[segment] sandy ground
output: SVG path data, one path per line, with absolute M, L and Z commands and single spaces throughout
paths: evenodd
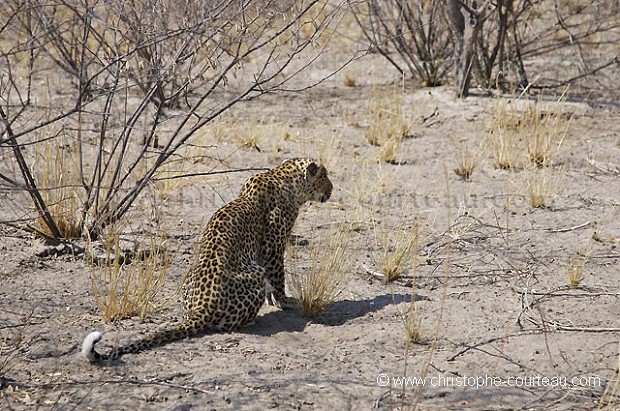
M 96 329 L 105 332 L 100 351 L 182 317 L 176 289 L 187 267 L 194 241 L 212 212 L 235 196 L 248 173 L 196 178 L 171 193 L 157 208 L 173 254 L 165 288 L 158 299 L 161 307 L 143 323 L 136 318 L 104 325 L 95 303 L 84 258 L 66 255 L 38 257 L 44 245 L 22 233 L 0 226 L 0 342 L 1 352 L 0 409 L 188 410 L 257 409 L 327 410 L 364 409 L 392 410 L 418 406 L 421 410 L 592 409 L 611 401 L 610 410 L 620 406 L 618 379 L 620 311 L 620 119 L 618 109 L 566 102 L 561 109 L 571 117 L 567 135 L 548 173 L 555 178 L 547 208 L 532 209 L 528 203 L 524 172 L 494 169 L 490 150 L 485 153 L 470 182 L 461 181 L 453 171 L 462 148 L 478 149 L 499 100 L 480 95 L 455 102 L 448 88 L 404 90 L 404 106 L 411 118 L 410 137 L 404 140 L 395 164 L 378 162 L 379 148 L 369 145 L 364 136 L 369 122 L 367 106 L 384 80 L 376 74 L 390 69 L 379 58 L 353 63 L 342 75 L 302 94 L 268 96 L 234 108 L 232 116 L 241 130 L 256 123 L 264 132 L 257 142 L 260 152 L 231 141 L 219 141 L 216 155 L 224 160 L 218 169 L 274 166 L 286 158 L 308 155 L 322 158 L 330 170 L 335 189 L 329 203 L 306 206 L 294 230 L 296 245 L 287 258 L 288 274 L 302 277 L 308 269 L 312 246 L 325 253 L 326 245 L 316 241 L 329 235 L 344 222 L 352 226 L 346 257 L 346 288 L 318 318 L 306 319 L 297 311 L 263 307 L 255 325 L 235 333 L 203 335 L 130 356 L 108 366 L 91 365 L 77 353 L 84 335 Z M 373 273 L 380 271 L 383 235 L 411 228 L 417 220 L 420 234 L 414 269 L 410 268 L 396 281 L 387 285 Z M 572 257 L 589 254 L 581 286 L 568 288 L 567 271 Z M 411 306 L 413 284 L 420 342 L 408 343 L 402 318 Z M 134 230 L 147 224 L 149 203 L 144 201 L 131 216 Z M 356 87 L 344 87 L 344 74 L 356 76 Z M 426 378 L 424 388 L 419 380 L 398 381 L 400 377 Z

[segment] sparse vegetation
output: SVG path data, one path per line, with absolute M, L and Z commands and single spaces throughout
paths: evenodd
M 410 268 L 413 257 L 417 251 L 419 236 L 419 225 L 416 220 L 411 227 L 406 229 L 400 228 L 385 231 L 379 235 L 379 243 L 382 251 L 381 260 L 381 270 L 384 276 L 384 281 L 388 283 L 393 281 Z
M 96 256 L 91 252 L 89 264 L 91 268 L 90 276 L 91 284 L 96 303 L 105 321 L 112 322 L 134 316 L 138 316 L 142 321 L 152 312 L 156 309 L 156 298 L 164 285 L 166 275 L 170 262 L 170 255 L 164 239 L 156 235 L 151 237 L 149 247 L 144 250 L 134 250 L 130 252 L 121 248 L 121 235 L 117 232 L 112 232 L 107 238 L 103 255 Z
M 35 152 L 33 166 L 43 200 L 47 204 L 50 215 L 56 225 L 57 230 L 63 238 L 73 239 L 81 237 L 83 221 L 80 210 L 82 202 L 80 195 L 78 173 L 77 166 L 79 162 L 79 154 L 74 143 L 68 140 L 65 131 L 61 130 L 54 139 L 45 139 L 42 143 L 35 145 Z M 43 217 L 38 215 L 35 226 L 38 231 L 51 238 L 56 236 Z
M 532 208 L 541 208 L 546 206 L 548 201 L 550 187 L 545 172 L 532 172 L 526 179 L 528 198 L 529 203 Z
M 547 169 L 533 169 L 525 172 L 525 183 L 529 205 L 533 208 L 543 208 L 549 206 L 549 201 L 557 195 L 560 194 L 563 189 L 563 169 L 561 169 L 555 173 L 551 170 Z
M 307 317 L 317 317 L 328 305 L 332 303 L 344 287 L 350 267 L 346 254 L 350 237 L 350 229 L 343 224 L 336 231 L 332 230 L 312 241 L 309 247 L 309 267 L 306 273 L 297 277 L 292 275 L 291 282 L 293 291 L 299 301 L 302 314 Z
M 523 156 L 522 145 L 522 132 L 520 129 L 519 114 L 513 109 L 509 109 L 507 104 L 500 100 L 496 105 L 495 110 L 487 126 L 488 138 L 492 150 L 493 158 L 493 166 L 498 169 L 513 170 L 519 163 Z
M 413 252 L 411 258 L 411 265 L 413 269 L 410 292 L 411 300 L 408 305 L 407 312 L 402 315 L 404 326 L 405 336 L 408 342 L 417 343 L 422 340 L 421 323 L 421 317 L 418 315 L 416 297 L 417 297 L 416 286 L 415 272 L 417 265 L 417 252 Z M 415 228 L 417 237 L 418 234 L 418 225 L 416 224 Z
M 364 35 L 376 51 L 386 58 L 387 62 L 392 65 L 402 74 L 408 73 L 422 81 L 425 86 L 437 86 L 443 83 L 448 70 L 452 52 L 449 30 L 445 17 L 444 9 L 442 0 L 419 1 L 404 3 L 400 0 L 388 0 L 361 2 L 348 0 L 354 7 L 354 16 Z M 397 53 L 400 59 L 394 58 Z
M 617 367 L 616 371 L 607 384 L 605 390 L 601 396 L 599 404 L 597 410 L 606 411 L 612 411 L 617 409 L 620 404 L 620 341 L 618 341 L 618 358 Z
M 570 117 L 562 114 L 551 111 L 544 110 L 542 104 L 539 100 L 536 105 L 528 107 L 523 114 L 520 126 L 521 130 L 520 134 L 524 140 L 528 156 L 532 164 L 538 167 L 544 167 L 551 164 L 553 158 L 557 153 L 561 146 L 565 138 L 570 122 Z
M 355 87 L 357 84 L 356 77 L 349 73 L 347 73 L 344 78 L 343 82 L 346 87 Z
M 286 89 L 290 81 L 316 62 L 342 13 L 342 6 L 333 7 L 320 0 L 285 4 L 272 1 L 252 0 L 240 3 L 229 0 L 213 3 L 138 2 L 92 3 L 82 0 L 72 2 L 53 0 L 49 2 L 3 3 L 0 7 L 1 58 L 4 67 L 0 81 L 0 121 L 3 139 L 0 149 L 0 176 L 18 169 L 18 177 L 3 179 L 12 189 L 24 193 L 22 210 L 31 201 L 40 231 L 56 240 L 75 236 L 79 230 L 94 239 L 126 215 L 161 166 L 179 154 L 197 133 L 241 101 Z M 54 198 L 44 198 L 47 187 L 38 180 L 36 166 L 29 157 L 31 151 L 43 153 L 41 145 L 55 138 L 66 138 L 74 155 L 71 180 L 54 181 Z M 32 96 L 39 73 L 53 73 L 61 78 L 45 78 L 47 92 Z M 258 142 L 251 137 L 242 144 L 257 150 Z M 321 79 L 315 78 L 308 84 L 297 83 L 295 87 L 310 87 Z M 21 228 L 37 232 L 24 223 Z M 342 67 L 345 63 L 333 67 L 332 73 Z M 67 210 L 79 209 L 77 216 Z
M 455 174 L 465 181 L 471 181 L 471 178 L 474 172 L 479 166 L 484 156 L 484 150 L 482 144 L 476 152 L 472 153 L 470 149 L 466 146 L 464 146 L 459 150 L 457 162 L 457 166 L 454 170 Z
M 530 206 L 534 208 L 541 208 L 546 207 L 551 199 L 563 191 L 563 179 L 564 171 L 563 167 L 553 168 L 554 160 L 566 136 L 570 122 L 570 116 L 563 114 L 564 98 L 560 98 L 556 103 L 545 103 L 539 99 L 533 104 L 527 101 L 518 100 L 510 105 L 502 101 L 498 102 L 488 124 L 486 124 L 487 134 L 487 145 L 491 146 L 493 157 L 493 164 L 495 168 L 513 171 L 513 182 L 518 186 L 523 186 Z M 520 177 L 524 180 L 520 183 L 515 181 Z
M 453 69 L 454 93 L 457 97 L 468 97 L 471 83 L 487 88 L 491 87 L 512 92 L 527 90 L 532 87 L 551 88 L 573 83 L 585 86 L 592 75 L 608 72 L 618 65 L 614 46 L 617 42 L 620 24 L 617 7 L 607 0 L 597 0 L 589 2 L 562 2 L 544 0 L 535 2 L 499 0 L 492 3 L 484 3 L 468 0 L 429 1 L 377 0 L 362 2 L 348 0 L 354 7 L 355 18 L 372 47 L 402 74 L 406 73 L 420 80 L 428 87 L 445 83 L 451 65 Z M 558 70 L 555 78 L 537 79 L 531 80 L 531 69 L 525 63 L 529 59 L 557 61 L 565 55 L 578 56 L 576 67 L 569 70 Z
M 407 312 L 403 317 L 405 334 L 406 338 L 411 342 L 416 343 L 420 342 L 422 340 L 421 325 L 421 320 L 416 310 L 416 303 L 415 301 L 416 295 L 414 291 L 412 294 L 412 300 L 409 304 Z
M 494 166 L 500 169 L 514 169 L 524 157 L 529 159 L 530 163 L 537 167 L 544 167 L 552 164 L 553 159 L 562 145 L 570 124 L 570 116 L 563 113 L 564 96 L 554 104 L 546 104 L 540 99 L 534 105 L 524 101 L 525 109 L 518 109 L 514 102 L 511 108 L 503 101 L 499 101 L 487 127 L 489 143 L 492 147 Z M 556 111 L 551 107 L 558 107 L 560 111 Z
M 619 242 L 620 242 L 620 239 L 613 236 L 605 235 L 598 231 L 594 231 L 591 236 L 592 239 L 597 242 L 602 243 L 606 243 L 613 244 Z
M 406 82 L 383 58 L 391 58 L 404 73 L 413 71 L 396 46 L 418 47 L 412 37 L 433 31 L 443 39 L 450 37 L 449 29 L 439 31 L 448 1 L 373 0 L 349 3 L 383 10 L 398 4 L 412 9 L 384 16 L 398 30 L 367 43 L 354 20 L 332 32 L 339 1 L 317 1 L 299 21 L 286 27 L 309 1 L 225 0 L 220 2 L 19 0 L 0 3 L 0 283 L 0 409 L 88 409 L 123 408 L 122 398 L 141 408 L 177 408 L 199 403 L 220 410 L 250 403 L 254 407 L 410 409 L 460 405 L 474 409 L 620 409 L 617 307 L 620 295 L 618 214 L 620 125 L 615 106 L 598 106 L 617 101 L 620 8 L 612 0 L 520 1 L 500 17 L 502 1 L 470 4 L 474 16 L 488 13 L 477 41 L 471 81 L 478 86 L 508 90 L 519 89 L 519 71 L 526 69 L 523 95 L 480 90 L 464 103 L 443 88 L 417 90 L 421 81 Z M 235 197 L 248 172 L 228 174 L 238 168 L 251 169 L 308 154 L 325 162 L 332 174 L 335 191 L 327 204 L 308 205 L 286 251 L 287 294 L 297 297 L 306 319 L 297 311 L 263 307 L 254 327 L 180 342 L 95 372 L 75 359 L 75 346 L 92 328 L 115 329 L 101 345 L 131 341 L 146 328 L 135 323 L 167 306 L 186 264 L 196 264 L 201 228 L 219 205 Z M 481 397 L 474 387 L 378 387 L 373 379 L 379 372 L 400 377 L 525 376 L 600 377 L 598 386 L 559 385 L 506 392 L 505 387 L 486 387 Z M 414 62 L 433 76 L 433 64 L 452 68 L 456 62 L 436 53 Z M 540 83 L 560 92 L 575 73 L 583 75 L 567 100 L 550 97 Z M 435 14 L 437 26 L 408 27 L 406 12 Z M 344 64 L 352 48 L 368 52 L 364 60 L 336 73 L 327 66 Z M 79 247 L 89 240 L 86 271 L 79 254 L 61 254 Z M 317 69 L 288 82 L 311 60 Z M 61 239 L 60 245 L 25 234 L 23 229 L 44 236 Z M 335 75 L 314 91 L 305 88 L 330 73 Z M 476 143 L 484 133 L 484 155 L 476 162 Z M 176 311 L 156 313 L 164 322 L 178 320 Z M 113 327 L 99 323 L 134 316 Z M 476 183 L 458 183 L 453 168 L 463 177 Z M 270 390 L 284 373 L 289 381 Z M 613 19 L 616 31 L 600 31 Z M 502 35 L 508 47 L 493 49 Z M 179 248 L 169 271 L 170 250 Z M 560 197 L 566 177 L 568 192 Z
M 587 262 L 589 258 L 589 253 L 583 255 L 576 255 L 571 258 L 568 265 L 567 270 L 568 285 L 571 287 L 576 287 L 580 285 L 584 278 L 584 269 Z
M 394 86 L 392 91 L 384 92 L 375 92 L 371 101 L 369 109 L 369 124 L 366 134 L 366 139 L 371 145 L 380 147 L 380 160 L 387 163 L 395 163 L 403 140 L 409 133 L 410 124 L 403 109 L 403 91 Z

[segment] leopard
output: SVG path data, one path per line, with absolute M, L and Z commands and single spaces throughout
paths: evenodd
M 126 354 L 134 354 L 203 333 L 220 331 L 229 332 L 254 323 L 260 309 L 266 303 L 286 310 L 297 304 L 297 300 L 285 294 L 284 256 L 287 243 L 302 206 L 309 201 L 325 203 L 331 197 L 333 185 L 323 164 L 313 158 L 303 157 L 290 159 L 268 171 L 250 176 L 243 185 L 238 197 L 216 211 L 208 222 L 198 246 L 198 250 L 182 282 L 181 295 L 183 318 L 179 323 L 170 325 L 132 342 L 113 348 L 106 353 L 96 352 L 95 345 L 104 337 L 100 331 L 94 331 L 87 335 L 82 343 L 81 352 L 91 363 L 116 360 Z

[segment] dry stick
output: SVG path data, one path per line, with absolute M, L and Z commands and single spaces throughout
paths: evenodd
M 386 276 L 383 274 L 377 271 L 373 270 L 365 264 L 362 264 L 362 266 L 366 272 L 368 274 L 374 277 L 383 281 L 384 281 Z
M 203 176 L 223 174 L 234 173 L 238 172 L 259 171 L 268 171 L 270 168 L 258 167 L 254 167 L 250 168 L 240 168 L 228 170 L 211 171 L 205 172 L 192 173 L 188 173 L 180 175 L 176 175 L 168 177 L 154 178 L 150 179 L 153 181 L 158 181 L 171 180 L 181 178 L 186 178 L 199 176 Z
M 460 350 L 447 359 L 446 361 L 450 362 L 455 360 L 458 357 L 473 349 L 477 349 L 478 347 L 492 343 L 496 341 L 526 335 L 538 334 L 541 331 L 537 330 L 533 330 L 531 331 L 526 331 L 513 334 L 494 337 L 489 338 L 472 345 L 468 345 L 464 348 Z
M 609 296 L 613 296 L 615 297 L 620 296 L 620 293 L 606 292 L 580 293 L 582 294 L 568 293 L 542 292 L 530 291 L 529 294 L 539 296 L 546 296 L 553 297 L 557 296 L 574 297 L 586 297 Z M 522 293 L 520 290 L 516 292 Z M 541 299 L 536 300 L 540 301 Z
M 612 328 L 600 327 L 586 327 L 568 326 L 554 325 L 555 329 L 561 331 L 573 331 L 580 332 L 603 333 L 611 333 L 620 332 L 620 328 L 616 328 L 610 327 Z
M 514 287 L 511 288 L 516 293 L 522 294 L 527 293 L 535 296 L 550 297 L 561 296 L 584 297 L 609 296 L 620 296 L 620 293 L 613 292 L 597 291 L 578 293 L 569 292 L 572 290 L 583 290 L 588 291 L 588 288 L 582 287 L 572 288 L 569 286 L 561 286 L 553 290 L 545 292 L 530 290 L 531 291 L 523 290 L 519 290 Z M 542 300 L 543 298 L 535 300 L 538 302 Z M 570 291 L 568 292 L 560 292 L 562 291 Z
M 565 326 L 553 321 L 546 321 L 542 316 L 539 308 L 539 310 L 542 320 L 541 322 L 536 321 L 534 318 L 526 317 L 527 320 L 537 327 L 541 328 L 543 332 L 547 331 L 551 326 L 554 331 L 569 331 L 580 332 L 605 333 L 620 332 L 620 328 L 610 327 L 591 327 L 569 326 Z M 521 317 L 528 311 L 539 304 L 545 297 L 555 296 L 555 294 L 549 293 L 545 293 L 521 292 L 521 296 L 524 297 L 528 294 L 540 295 L 542 296 L 531 302 L 524 302 L 523 307 L 517 319 L 517 324 L 523 328 L 521 324 Z M 607 294 L 611 296 L 615 294 Z
M 568 232 L 589 226 L 592 223 L 589 221 L 585 221 L 587 222 L 572 227 L 557 229 L 546 229 L 547 232 L 554 233 Z
M 575 76 L 566 80 L 557 82 L 556 84 L 538 85 L 532 85 L 532 88 L 539 89 L 546 89 L 557 88 L 569 85 L 583 78 L 595 75 L 596 73 L 609 67 L 615 65 L 620 65 L 620 60 L 618 55 L 610 60 L 584 73 Z

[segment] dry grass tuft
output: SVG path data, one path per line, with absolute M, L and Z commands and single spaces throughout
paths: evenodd
M 492 149 L 493 159 L 493 167 L 506 170 L 515 168 L 522 156 L 521 143 L 521 139 L 519 131 L 519 116 L 515 112 L 508 109 L 505 103 L 500 101 L 497 105 L 494 113 L 487 128 L 488 130 L 488 141 Z
M 551 171 L 547 169 L 536 169 L 526 172 L 525 183 L 527 191 L 528 201 L 532 208 L 543 208 L 549 206 L 549 201 L 560 193 L 563 188 L 563 168 L 558 175 L 553 175 Z
M 213 157 L 213 149 L 217 147 L 217 142 L 234 143 L 237 147 L 264 153 L 278 153 L 281 149 L 280 142 L 293 140 L 296 136 L 291 134 L 289 125 L 275 120 L 271 117 L 263 118 L 246 117 L 242 115 L 226 115 L 203 127 L 199 136 L 192 140 L 192 145 L 197 147 L 196 154 L 190 153 L 193 158 L 208 157 Z
M 620 239 L 613 236 L 602 234 L 601 232 L 595 231 L 594 231 L 591 236 L 592 239 L 597 242 L 604 243 L 612 244 L 620 242 Z
M 609 380 L 603 393 L 600 398 L 598 410 L 603 410 L 607 411 L 618 410 L 620 403 L 620 340 L 618 343 L 618 361 L 616 371 Z
M 407 313 L 403 317 L 405 335 L 408 341 L 415 343 L 419 343 L 422 339 L 421 326 L 421 318 L 417 315 L 416 308 L 416 293 L 414 287 L 412 287 L 411 300 L 408 307 Z
M 32 168 L 36 173 L 39 189 L 51 215 L 62 237 L 66 239 L 74 239 L 81 237 L 82 225 L 81 208 L 82 204 L 78 191 L 81 186 L 81 182 L 77 173 L 79 161 L 79 152 L 69 140 L 63 130 L 56 137 L 35 145 L 35 162 Z M 43 233 L 53 237 L 52 233 L 41 217 L 37 217 L 36 228 Z
M 478 168 L 484 156 L 484 148 L 482 144 L 476 152 L 472 152 L 468 147 L 464 146 L 459 150 L 457 162 L 457 168 L 454 169 L 454 172 L 464 181 L 470 181 L 474 171 Z
M 543 110 L 540 101 L 534 106 L 529 106 L 523 115 L 522 122 L 523 132 L 520 134 L 523 136 L 529 158 L 532 164 L 538 167 L 543 167 L 549 165 L 552 159 L 557 153 L 565 139 L 570 122 L 566 120 L 566 116 L 561 114 Z
M 246 129 L 240 129 L 235 139 L 238 146 L 249 149 L 255 150 L 260 153 L 262 150 L 259 144 L 263 137 L 262 129 L 253 121 Z
M 299 301 L 302 314 L 307 317 L 317 317 L 327 306 L 333 302 L 344 286 L 349 269 L 349 263 L 345 255 L 350 239 L 350 227 L 341 226 L 337 231 L 332 230 L 310 244 L 310 264 L 308 273 L 300 277 L 292 277 L 292 290 Z
M 410 229 L 404 230 L 398 229 L 383 233 L 381 242 L 382 250 L 381 269 L 386 283 L 393 281 L 409 268 L 417 249 L 419 237 L 419 225 L 417 220 Z
M 395 163 L 403 140 L 410 133 L 410 126 L 403 110 L 403 91 L 395 88 L 383 93 L 376 93 L 371 102 L 369 109 L 369 114 L 370 122 L 365 136 L 370 145 L 381 147 L 380 156 L 381 161 L 389 163 Z
M 532 208 L 542 208 L 547 205 L 548 197 L 548 189 L 549 189 L 547 181 L 545 178 L 544 173 L 535 173 L 526 179 L 528 198 L 529 203 Z
M 155 300 L 164 285 L 166 275 L 170 262 L 170 255 L 163 238 L 156 235 L 151 236 L 149 249 L 133 253 L 133 261 L 129 262 L 124 261 L 123 251 L 120 246 L 120 235 L 116 232 L 111 232 L 107 238 L 105 252 L 102 258 L 97 259 L 91 254 L 90 261 L 91 271 L 90 276 L 91 284 L 97 305 L 105 321 L 112 322 L 137 315 L 142 321 L 156 308 Z
M 346 87 L 355 87 L 357 84 L 356 78 L 352 75 L 348 73 L 349 74 L 346 74 L 344 78 L 343 83 Z
M 550 165 L 563 143 L 570 123 L 570 117 L 561 111 L 564 101 L 564 96 L 557 101 L 560 111 L 556 112 L 547 108 L 545 104 L 540 100 L 533 104 L 528 104 L 524 110 L 519 109 L 515 107 L 509 108 L 507 104 L 500 101 L 497 105 L 488 125 L 488 139 L 493 150 L 493 163 L 496 168 L 503 169 L 514 169 L 519 163 L 522 158 L 527 158 L 531 164 L 539 168 Z
M 406 340 L 409 342 L 417 343 L 422 340 L 421 324 L 421 319 L 416 310 L 416 285 L 415 276 L 414 274 L 411 286 L 411 300 L 408 306 L 407 312 L 402 315 Z M 412 256 L 411 265 L 415 271 L 417 264 L 417 253 L 413 253 Z M 417 231 L 417 224 L 416 229 Z
M 567 271 L 568 285 L 571 287 L 576 287 L 580 285 L 584 278 L 584 269 L 586 264 L 589 259 L 589 253 L 583 255 L 576 255 L 571 258 L 568 265 Z

